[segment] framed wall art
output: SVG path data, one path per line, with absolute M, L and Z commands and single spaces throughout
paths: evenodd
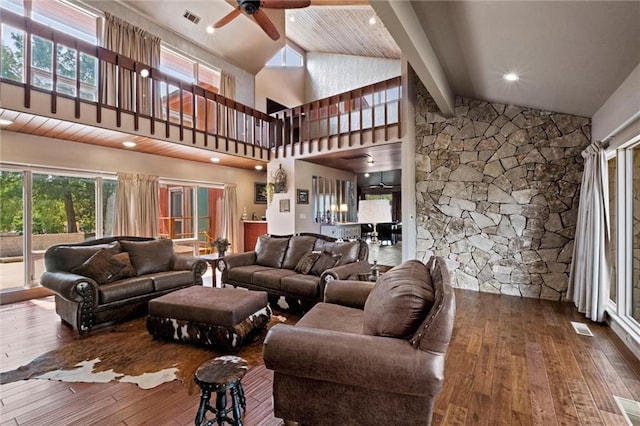
M 297 204 L 309 204 L 309 190 L 303 189 L 298 189 L 297 192 Z

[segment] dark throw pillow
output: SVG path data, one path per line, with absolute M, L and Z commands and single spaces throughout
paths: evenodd
M 320 256 L 322 254 L 319 252 L 310 252 L 303 255 L 296 265 L 294 270 L 298 273 L 305 274 L 309 274 L 313 266 Z
M 74 268 L 71 272 L 80 275 L 85 276 L 94 280 L 99 284 L 105 284 L 119 279 L 122 269 L 126 267 L 125 263 L 119 260 L 106 249 L 101 249 L 93 255 L 78 267 Z
M 335 266 L 342 256 L 341 254 L 337 254 L 325 252 L 322 253 L 313 265 L 311 269 L 310 274 L 318 276 L 321 276 L 323 272 Z
M 173 241 L 169 239 L 161 239 L 163 238 L 145 241 L 121 241 L 122 249 L 128 253 L 132 264 L 138 276 L 152 273 L 168 271 L 171 269 L 171 264 L 174 256 Z
M 119 274 L 118 279 L 125 278 L 134 277 L 136 276 L 136 272 L 131 263 L 131 261 L 128 252 L 122 252 L 114 255 L 112 257 L 126 265 L 120 270 Z

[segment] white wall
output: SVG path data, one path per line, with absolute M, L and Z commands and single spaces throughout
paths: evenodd
M 401 75 L 401 60 L 395 60 L 346 55 L 319 53 L 306 53 L 307 75 L 305 83 L 305 103 L 331 96 Z
M 51 167 L 104 173 L 131 172 L 155 175 L 166 178 L 202 182 L 213 184 L 237 183 L 238 207 L 240 213 L 245 205 L 250 217 L 253 210 L 260 216 L 264 215 L 265 205 L 254 205 L 254 182 L 266 182 L 266 176 L 264 172 L 253 171 L 205 163 L 177 159 L 127 150 L 103 147 L 57 139 L 5 131 L 0 131 L 0 161 L 4 164 L 17 164 L 35 167 Z
M 254 76 L 238 67 L 222 59 L 215 56 L 206 50 L 195 45 L 179 35 L 156 24 L 150 20 L 136 13 L 131 9 L 119 2 L 111 1 L 92 1 L 87 4 L 93 7 L 112 14 L 161 38 L 161 40 L 184 54 L 204 61 L 235 76 L 236 82 L 236 101 L 254 108 Z M 161 7 L 161 3 L 158 3 L 158 7 Z M 176 19 L 182 19 L 182 17 L 176 17 Z
M 640 63 L 616 90 L 598 110 L 592 117 L 592 141 L 600 141 L 625 131 L 627 127 L 634 126 L 640 128 Z M 629 136 L 612 139 L 610 150 L 627 141 Z M 632 132 L 637 134 L 637 129 Z
M 330 179 L 350 180 L 355 188 L 356 180 L 356 174 L 300 160 L 296 160 L 288 157 L 271 161 L 268 166 L 269 176 L 281 165 L 287 174 L 287 193 L 275 194 L 272 202 L 267 209 L 268 232 L 272 234 L 283 235 L 305 232 L 320 233 L 320 224 L 313 222 L 311 186 L 313 176 L 320 176 Z M 309 189 L 309 204 L 297 204 L 297 189 Z M 290 212 L 280 212 L 280 200 L 286 200 L 290 201 Z
M 304 94 L 305 90 L 305 68 L 276 67 L 265 67 L 255 76 L 255 109 L 266 112 L 266 99 L 269 98 L 290 108 L 304 104 L 305 102 Z

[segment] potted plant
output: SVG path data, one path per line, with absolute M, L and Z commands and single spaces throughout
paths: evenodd
M 212 246 L 214 246 L 218 252 L 219 257 L 223 257 L 226 251 L 231 244 L 230 243 L 227 238 L 222 237 L 218 237 L 217 239 L 212 242 Z
M 267 182 L 266 186 L 265 187 L 266 197 L 268 201 L 268 204 L 271 204 L 275 191 L 275 187 L 273 182 Z

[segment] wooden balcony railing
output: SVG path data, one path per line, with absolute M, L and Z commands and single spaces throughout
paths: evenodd
M 91 44 L 2 8 L 1 23 L 22 33 L 21 76 L 10 78 L 3 74 L 2 82 L 24 86 L 24 107 L 31 108 L 31 91 L 51 93 L 51 114 L 57 113 L 58 98 L 69 98 L 75 100 L 75 118 L 80 119 L 81 103 L 90 103 L 96 106 L 96 123 L 102 123 L 103 109 L 115 110 L 117 128 L 121 127 L 123 114 L 133 115 L 134 131 L 139 130 L 142 117 L 147 119 L 150 135 L 169 138 L 171 126 L 178 127 L 180 142 L 185 139 L 185 130 L 191 130 L 192 144 L 196 144 L 198 134 L 204 135 L 204 145 L 233 154 L 256 156 L 256 148 L 264 148 L 264 155 L 268 157 L 276 119 L 259 111 L 194 84 L 185 81 L 114 52 Z M 49 66 L 34 66 L 33 51 L 41 45 L 51 58 Z M 66 68 L 61 69 L 62 54 L 66 55 Z M 5 39 L 4 44 L 12 42 Z
M 8 76 L 3 67 L 2 82 L 24 87 L 24 108 L 31 108 L 31 93 L 35 91 L 51 94 L 51 113 L 56 115 L 59 97 L 75 101 L 75 119 L 81 119 L 81 104 L 89 103 L 95 106 L 95 122 L 102 123 L 104 110 L 115 111 L 116 128 L 122 126 L 124 114 L 132 116 L 134 131 L 139 131 L 141 124 L 149 126 L 148 133 L 156 137 L 170 139 L 171 128 L 177 128 L 180 142 L 190 134 L 192 145 L 201 143 L 206 147 L 233 154 L 263 158 L 268 162 L 272 155 L 295 155 L 294 146 L 299 145 L 302 154 L 302 142 L 309 142 L 309 152 L 317 151 L 343 148 L 344 144 L 351 146 L 358 140 L 362 145 L 365 132 L 383 130 L 382 134 L 374 132 L 373 142 L 389 139 L 389 128 L 397 127 L 395 136 L 400 137 L 400 117 L 401 79 L 398 77 L 276 113 L 271 116 L 192 83 L 184 81 L 141 63 L 6 10 L 2 9 L 0 21 L 5 26 L 4 35 L 13 30 L 22 34 L 22 51 L 18 59 L 23 63 L 16 67 L 20 75 Z M 51 56 L 50 64 L 44 66 L 32 57 L 37 46 L 44 46 Z M 5 47 L 9 41 L 3 39 L 3 60 Z
M 309 142 L 309 151 L 322 151 L 324 146 L 329 150 L 353 146 L 356 142 L 364 144 L 363 134 L 368 131 L 372 132 L 377 129 L 383 130 L 381 138 L 386 142 L 390 136 L 389 130 L 394 124 L 397 129 L 396 138 L 400 138 L 401 76 L 384 81 L 272 114 L 278 119 L 275 144 L 276 157 L 279 152 L 278 148 L 283 147 L 281 155 L 286 156 L 288 151 L 291 156 L 295 155 L 294 145 L 299 147 L 299 153 L 302 153 L 302 142 Z M 373 142 L 381 140 L 374 133 Z

